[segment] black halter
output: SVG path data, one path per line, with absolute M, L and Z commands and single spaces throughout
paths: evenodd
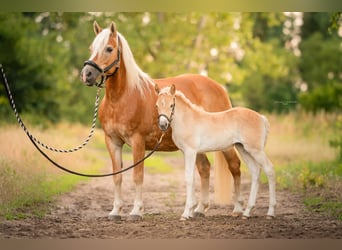
M 84 62 L 84 66 L 88 65 L 93 67 L 100 72 L 101 77 L 101 81 L 98 83 L 97 81 L 96 86 L 99 87 L 103 88 L 103 83 L 110 77 L 116 74 L 119 68 L 121 51 L 120 46 L 120 38 L 118 35 L 118 41 L 117 58 L 109 65 L 103 69 L 96 63 L 92 60 L 88 60 Z M 116 67 L 113 73 L 107 74 L 107 72 L 111 70 L 115 65 Z

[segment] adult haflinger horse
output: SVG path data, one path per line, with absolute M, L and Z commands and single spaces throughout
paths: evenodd
M 171 125 L 172 131 L 172 138 L 177 147 L 183 152 L 185 160 L 185 168 L 186 174 L 187 196 L 185 208 L 182 218 L 188 219 L 192 214 L 196 203 L 194 197 L 194 174 L 196 154 L 216 150 L 224 150 L 235 145 L 237 149 L 249 168 L 252 176 L 251 190 L 247 206 L 243 214 L 244 218 L 249 218 L 251 210 L 255 204 L 258 188 L 258 184 L 261 168 L 265 171 L 269 182 L 269 206 L 267 214 L 267 218 L 274 218 L 274 208 L 276 204 L 275 191 L 275 176 L 273 166 L 264 151 L 269 125 L 267 119 L 263 116 L 252 110 L 245 108 L 233 108 L 226 111 L 218 112 L 208 112 L 188 100 L 184 94 L 176 90 L 175 85 L 159 90 L 158 85 L 155 85 L 155 90 L 159 94 L 156 105 L 158 110 L 159 118 L 159 127 L 165 132 Z
M 225 110 L 231 108 L 231 103 L 226 92 L 219 84 L 208 78 L 200 75 L 189 74 L 163 79 L 152 79 L 139 68 L 135 61 L 127 41 L 117 30 L 115 24 L 111 23 L 110 28 L 103 29 L 94 21 L 94 29 L 96 36 L 90 47 L 92 56 L 86 61 L 81 73 L 81 79 L 89 86 L 99 85 L 96 81 L 101 80 L 100 86 L 105 81 L 106 92 L 99 109 L 99 118 L 105 134 L 105 142 L 111 157 L 113 170 L 118 172 L 122 167 L 122 148 L 125 143 L 132 147 L 133 161 L 136 162 L 143 158 L 146 150 L 151 150 L 156 144 L 161 132 L 158 126 L 158 115 L 155 106 L 157 96 L 154 90 L 155 82 L 160 86 L 165 86 L 172 81 L 191 101 L 207 110 L 212 112 Z M 203 214 L 209 203 L 209 184 L 210 164 L 204 152 L 196 155 L 196 163 L 201 179 L 201 198 L 196 210 L 199 214 Z M 234 149 L 223 151 L 224 157 L 220 151 L 216 153 L 221 160 L 216 163 L 217 173 L 220 169 L 227 171 L 227 162 L 234 179 L 236 197 L 239 197 L 240 185 L 240 161 Z M 135 183 L 136 193 L 133 209 L 130 213 L 130 219 L 142 219 L 143 211 L 142 189 L 143 179 L 143 162 L 133 169 L 133 179 Z M 121 188 L 122 180 L 122 174 L 114 175 L 114 197 L 113 208 L 109 216 L 116 219 L 120 219 L 123 205 Z M 164 137 L 158 151 L 174 151 L 179 149 L 173 143 L 170 130 Z M 233 212 L 242 213 L 241 203 L 235 202 Z M 226 194 L 230 190 L 215 190 Z M 223 175 L 218 174 L 217 179 Z

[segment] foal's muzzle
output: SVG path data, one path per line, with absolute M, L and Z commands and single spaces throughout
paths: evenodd
M 170 126 L 171 122 L 169 118 L 165 115 L 164 114 L 160 114 L 158 118 L 158 125 L 161 130 L 165 132 L 166 131 L 167 131 Z

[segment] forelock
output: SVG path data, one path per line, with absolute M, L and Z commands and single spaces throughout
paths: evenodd
M 109 29 L 107 28 L 108 29 L 103 29 L 95 38 L 91 46 L 92 50 L 92 52 L 91 59 L 92 59 L 98 54 L 103 52 L 105 48 L 108 43 L 109 38 L 111 33 Z

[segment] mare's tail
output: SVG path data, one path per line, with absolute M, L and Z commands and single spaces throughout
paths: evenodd
M 229 169 L 228 164 L 222 152 L 220 151 L 216 151 L 218 152 L 214 152 L 214 200 L 215 204 L 232 204 L 233 188 L 233 183 L 234 183 L 232 175 Z

